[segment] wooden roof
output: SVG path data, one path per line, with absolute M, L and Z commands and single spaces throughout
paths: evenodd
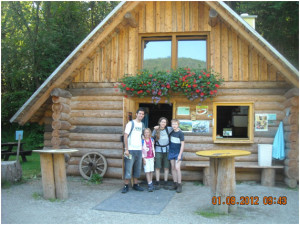
M 21 126 L 31 119 L 36 112 L 42 108 L 44 104 L 48 99 L 52 90 L 57 87 L 63 88 L 73 81 L 73 74 L 77 67 L 84 63 L 86 59 L 103 40 L 113 32 L 118 25 L 124 22 L 126 13 L 138 9 L 138 6 L 145 3 L 138 1 L 132 1 L 130 2 L 122 2 L 96 27 L 76 48 L 59 66 L 25 103 L 10 120 L 10 122 L 18 122 Z M 223 2 L 211 1 L 207 1 L 206 4 L 217 12 L 220 19 L 238 33 L 240 36 L 249 41 L 254 48 L 269 61 L 274 62 L 274 66 L 280 71 L 288 82 L 299 88 L 299 71 L 292 65 L 273 47 L 260 35 L 237 14 Z

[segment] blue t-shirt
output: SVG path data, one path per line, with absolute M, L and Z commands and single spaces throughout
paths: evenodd
M 180 130 L 176 132 L 175 131 L 171 132 L 170 137 L 170 141 L 169 150 L 170 154 L 171 152 L 174 153 L 179 153 L 180 151 L 181 145 L 181 141 L 184 141 L 184 133 Z

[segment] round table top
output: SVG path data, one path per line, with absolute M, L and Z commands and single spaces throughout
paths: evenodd
M 48 149 L 46 150 L 33 150 L 33 152 L 42 153 L 54 154 L 67 153 L 77 152 L 79 150 L 73 149 Z
M 250 155 L 251 153 L 251 152 L 243 150 L 234 150 L 228 149 L 226 150 L 208 150 L 200 151 L 196 152 L 197 155 L 206 157 L 217 158 L 223 158 L 230 157 L 243 156 Z

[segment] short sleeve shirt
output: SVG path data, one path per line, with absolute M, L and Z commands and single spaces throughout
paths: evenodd
M 160 131 L 160 139 L 158 140 L 156 140 L 155 152 L 160 152 L 165 153 L 169 151 L 169 138 L 167 133 L 165 129 Z M 169 134 L 170 134 L 173 129 L 171 128 L 173 127 L 167 127 Z M 153 132 L 153 137 L 155 137 L 156 131 L 155 129 Z M 156 145 L 159 143 L 159 145 L 164 146 L 166 147 L 161 147 Z
M 170 153 L 171 151 L 174 152 L 179 152 L 181 147 L 181 141 L 184 141 L 184 133 L 180 130 L 176 132 L 174 130 L 170 135 Z
M 142 127 L 142 122 L 139 123 L 134 120 L 133 119 L 134 125 L 134 127 L 128 139 L 128 150 L 142 150 L 142 138 L 141 140 L 142 131 L 143 125 Z M 125 129 L 125 133 L 128 134 L 129 134 L 132 126 L 132 121 L 128 122 Z

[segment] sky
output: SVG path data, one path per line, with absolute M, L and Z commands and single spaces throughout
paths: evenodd
M 206 40 L 186 40 L 184 41 L 178 41 L 178 56 L 180 57 L 184 57 L 191 58 L 199 60 L 206 61 Z M 171 41 L 151 41 L 149 42 L 148 42 L 146 47 L 144 50 L 144 60 L 148 59 L 163 58 L 171 57 Z

